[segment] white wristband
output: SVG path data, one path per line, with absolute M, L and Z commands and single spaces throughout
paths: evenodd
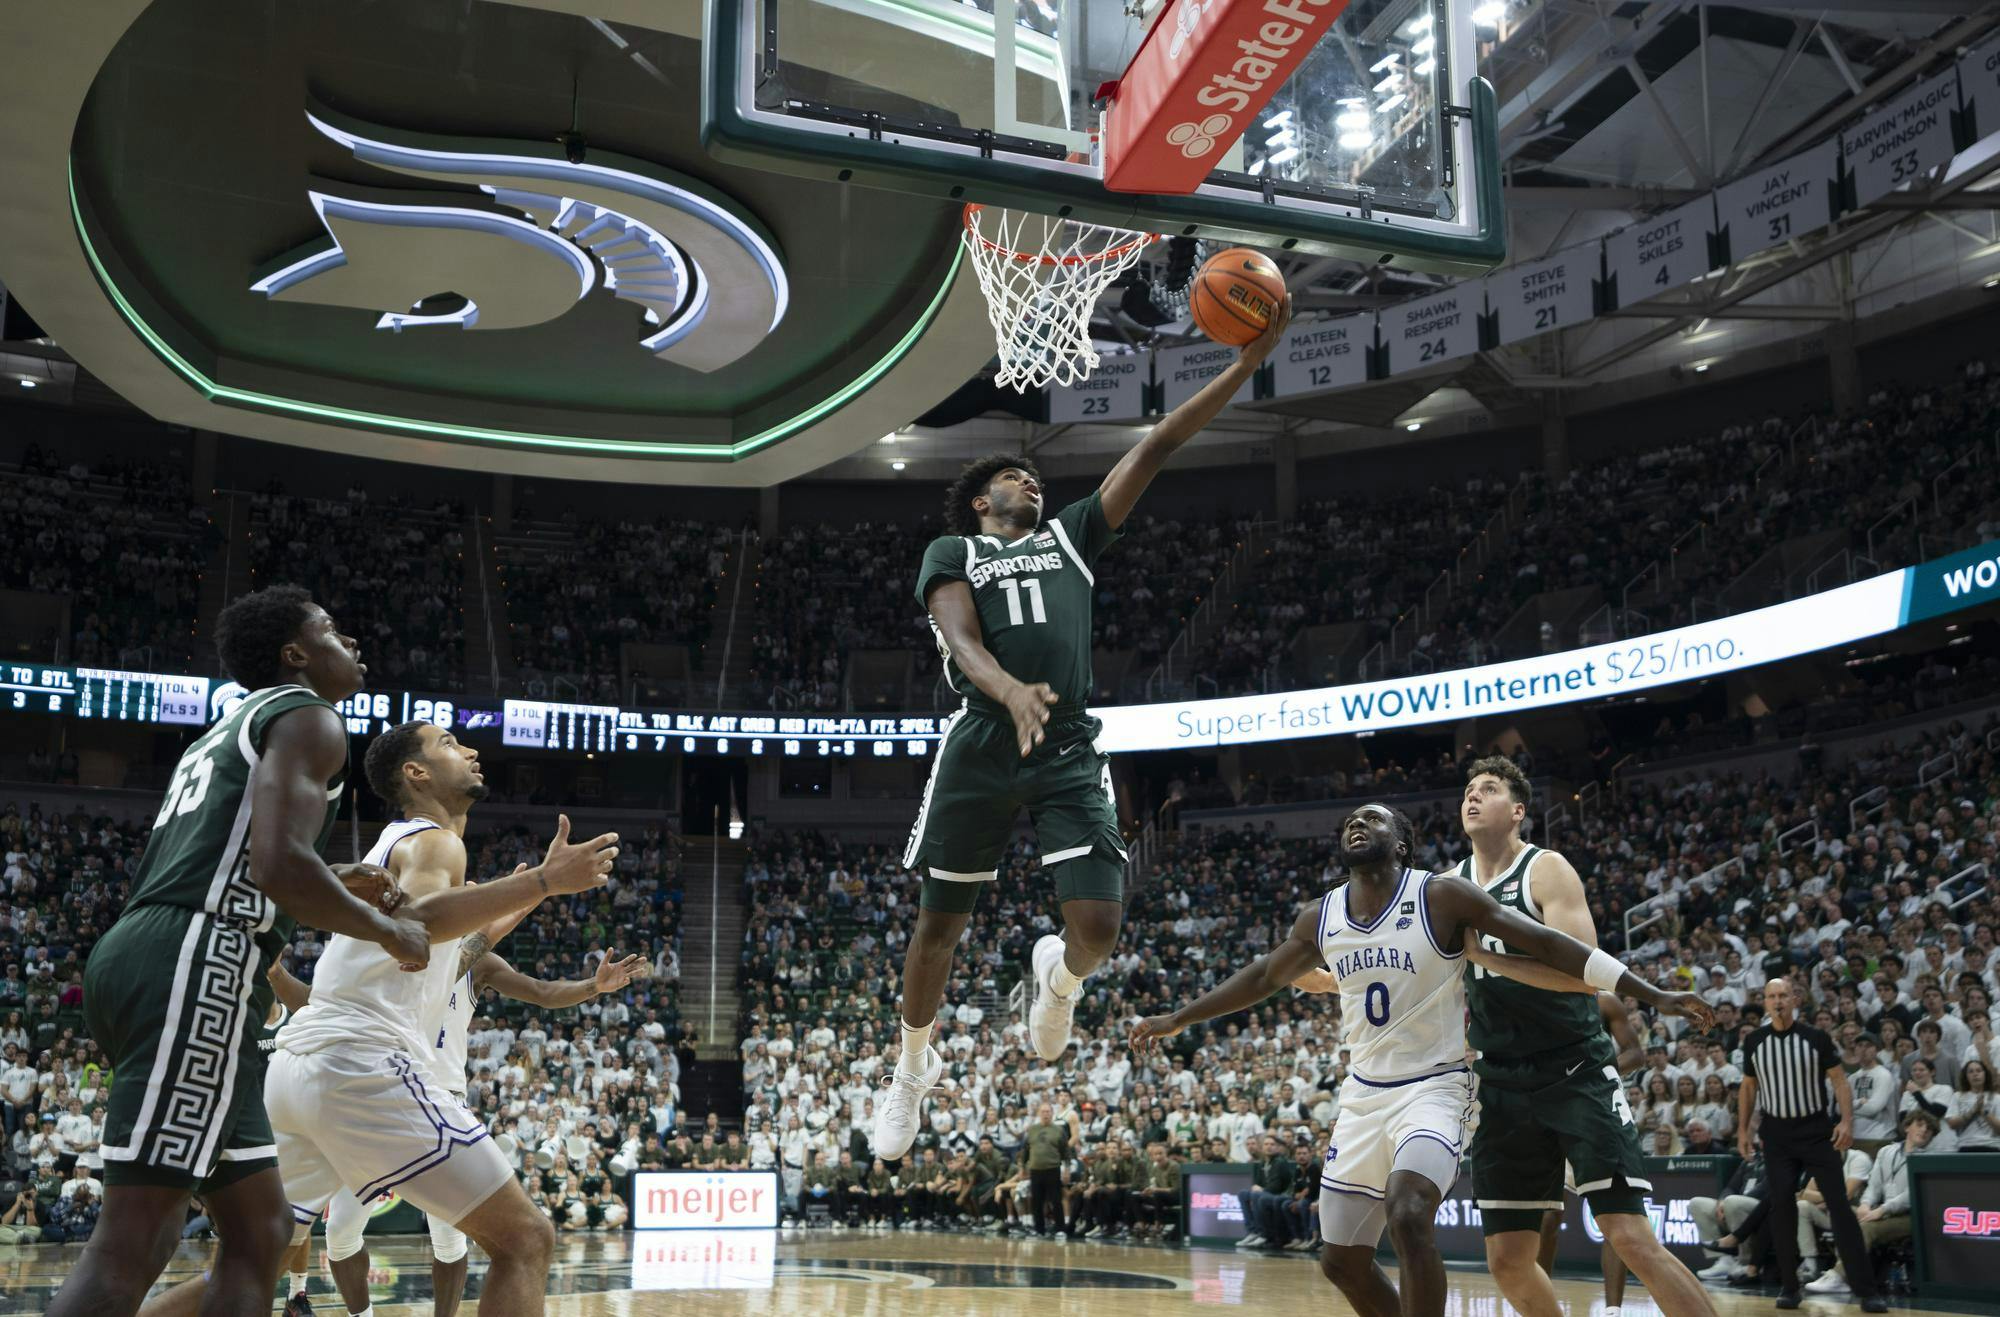
M 1590 986 L 1600 991 L 1613 991 L 1626 972 L 1626 968 L 1621 961 L 1599 948 L 1593 948 L 1583 970 L 1582 978 Z

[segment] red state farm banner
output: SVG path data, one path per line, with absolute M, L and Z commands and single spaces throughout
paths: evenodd
M 1104 186 L 1115 192 L 1186 194 L 1195 189 L 1290 77 L 1348 4 L 1348 0 L 1171 0 L 1117 84 L 1104 130 Z

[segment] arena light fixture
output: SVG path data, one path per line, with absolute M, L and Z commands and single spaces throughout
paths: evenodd
M 1408 422 L 1405 427 L 1406 431 L 1414 433 L 1420 431 L 1422 427 L 1422 422 L 1418 421 Z
M 1476 27 L 1489 28 L 1497 28 L 1506 13 L 1506 6 L 1503 0 L 1488 0 L 1473 7 L 1470 18 Z
M 1705 373 L 1709 370 L 1712 363 L 1707 361 L 1702 361 L 1694 364 L 1693 369 L 1695 373 Z
M 892 470 L 900 472 L 906 469 L 907 463 L 901 460 L 891 462 Z
M 732 443 L 707 445 L 668 441 L 624 440 L 518 431 L 397 416 L 305 401 L 221 384 L 203 373 L 148 323 L 116 283 L 95 246 L 84 218 L 72 159 L 67 180 L 73 228 L 95 278 L 125 322 L 167 366 L 211 402 L 301 417 L 309 420 L 442 440 L 651 458 L 687 458 L 720 461 L 741 460 L 824 419 L 872 387 L 915 347 L 933 324 L 957 278 L 963 259 L 962 245 L 954 244 L 952 258 L 931 298 L 906 331 L 879 359 L 831 394 L 787 419 Z
M 19 386 L 24 389 L 33 389 L 38 387 L 37 381 L 26 378 L 19 379 Z
M 1405 35 L 1415 36 L 1428 31 L 1432 28 L 1432 20 L 1429 14 L 1421 14 L 1403 28 Z

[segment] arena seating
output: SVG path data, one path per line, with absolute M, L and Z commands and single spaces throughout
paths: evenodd
M 1823 939 L 1879 968 L 1890 951 L 1902 954 L 1906 990 L 1922 988 L 1923 947 L 1951 925 L 1964 945 L 1990 940 L 2000 895 L 2000 714 L 1975 728 L 1956 723 L 1903 749 L 1869 754 L 1836 772 L 1790 781 L 1710 773 L 1628 782 L 1550 840 L 1579 868 L 1603 942 L 1655 981 L 1710 992 L 1718 965 L 1734 990 L 1819 962 Z M 1074 1113 L 1080 1143 L 1147 1139 L 1155 1103 L 1163 1103 L 1175 1156 L 1204 1155 L 1208 1139 L 1273 1128 L 1323 1149 L 1341 1078 L 1337 1005 L 1331 998 L 1285 996 L 1244 1017 L 1193 1030 L 1155 1062 L 1129 1056 L 1122 1027 L 1204 990 L 1285 935 L 1296 909 L 1336 880 L 1328 844 L 1241 831 L 1177 834 L 1135 881 L 1119 954 L 1088 986 L 1078 1012 L 1079 1047 L 1057 1068 L 1036 1062 L 1006 1004 L 1035 938 L 1054 925 L 1031 847 L 1016 845 L 968 929 L 934 1042 L 946 1053 L 956 1090 L 932 1101 L 933 1127 L 918 1143 L 944 1155 L 988 1135 L 1006 1152 L 1040 1101 Z M 745 877 L 751 913 L 742 956 L 746 1109 L 752 1117 L 797 1114 L 805 1126 L 784 1155 L 865 1148 L 875 1089 L 893 1061 L 901 954 L 914 923 L 916 886 L 887 847 L 845 844 L 813 833 L 758 836 Z M 1847 1043 L 1872 1021 L 1870 988 L 1855 994 L 1843 956 L 1837 983 L 1812 979 L 1814 1011 L 1827 1010 Z M 1418 812 L 1422 863 L 1441 868 L 1463 856 L 1449 801 Z M 1649 1022 L 1649 1037 L 1667 1045 L 1667 1091 L 1683 1071 L 1703 1080 L 1715 1066 L 1667 1023 Z M 1648 1101 L 1651 1074 L 1640 1076 L 1630 1097 L 1649 1133 L 1667 1119 L 1677 1146 L 1696 1104 Z M 1986 1010 L 1954 974 L 1940 976 L 1952 1013 Z M 1235 1093 L 1247 1095 L 1254 1125 L 1227 1107 Z M 1624 947 L 1628 913 L 1641 937 Z M 1994 965 L 1981 968 L 1990 1005 Z M 1907 1043 L 1884 1051 L 1906 1065 Z M 1729 1128 L 1700 1112 L 1719 1139 Z M 1982 1028 L 1988 1061 L 2000 1059 Z
M 1106 561 L 1095 598 L 1099 700 L 1218 695 L 1469 665 L 1647 631 L 1757 606 L 2000 536 L 2000 512 L 1986 493 L 2000 427 L 2000 379 L 1973 360 L 1951 386 L 1879 389 L 1847 416 L 1760 416 L 1694 439 L 1585 460 L 1561 483 L 1529 473 L 1510 485 L 1480 476 L 1397 494 L 1311 502 L 1287 525 L 1262 528 L 1201 644 L 1158 683 L 1148 679 L 1246 538 L 1244 523 L 1136 516 Z M 936 521 L 795 525 L 759 542 L 728 675 L 705 655 L 741 530 L 695 521 L 618 522 L 573 511 L 556 520 L 519 519 L 486 542 L 494 589 L 468 595 L 464 511 L 451 503 L 419 508 L 369 496 L 358 484 L 341 499 L 296 499 L 271 490 L 250 497 L 253 583 L 294 580 L 311 587 L 365 646 L 378 682 L 451 691 L 464 689 L 467 630 L 502 634 L 502 682 L 534 694 L 682 702 L 698 669 L 752 708 L 900 709 L 951 703 L 911 580 Z M 33 451 L 0 498 L 9 529 L 0 586 L 69 597 L 68 649 L 78 664 L 214 669 L 206 639 L 184 630 L 220 537 L 177 478 L 142 463 L 62 468 Z M 60 636 L 11 637 L 23 658 L 51 658 Z M 65 524 L 90 525 L 89 535 L 57 537 Z M 643 647 L 680 647 L 680 659 Z
M 745 1140 L 675 1155 L 667 1138 L 715 1124 L 712 1112 L 683 1112 L 675 1080 L 690 1056 L 677 1010 L 680 874 L 674 838 L 633 827 L 612 887 L 542 908 L 498 949 L 521 969 L 547 979 L 586 976 L 607 949 L 647 955 L 656 974 L 576 1012 L 546 1012 L 486 998 L 472 1039 L 473 1098 L 542 1200 L 585 1205 L 574 1226 L 604 1225 L 598 1190 L 637 1165 L 754 1164 L 799 1169 L 807 1151 L 866 1153 L 871 1100 L 893 1055 L 900 955 L 914 921 L 917 887 L 890 847 L 774 830 L 754 835 L 744 876 L 747 922 L 740 962 Z M 1814 1008 L 1846 1035 L 1880 1029 L 1866 985 L 1852 993 L 1846 953 L 1860 953 L 1873 984 L 1885 968 L 1917 996 L 1931 972 L 1989 1060 L 2000 1062 L 1983 1021 L 1996 986 L 1986 954 L 2000 905 L 2000 714 L 1789 781 L 1706 769 L 1620 782 L 1550 839 L 1580 870 L 1603 941 L 1652 979 L 1719 991 L 1795 967 L 1813 969 Z M 1054 1068 L 1033 1060 L 1007 1002 L 1034 938 L 1054 924 L 1028 845 L 1014 848 L 966 935 L 937 1036 L 955 1077 L 920 1145 L 949 1158 L 988 1135 L 1003 1154 L 1047 1099 L 1089 1147 L 1110 1139 L 1169 1142 L 1176 1157 L 1245 1154 L 1259 1129 L 1279 1131 L 1285 1156 L 1323 1145 L 1342 1075 L 1335 999 L 1294 995 L 1188 1035 L 1153 1061 L 1128 1055 L 1123 1026 L 1202 990 L 1284 934 L 1294 911 L 1335 879 L 1327 843 L 1245 831 L 1184 830 L 1167 838 L 1134 882 L 1121 949 L 1078 1008 L 1079 1048 Z M 72 1147 L 40 1118 L 65 1112 L 72 1095 L 101 1130 L 102 1060 L 81 1030 L 81 964 L 117 913 L 145 837 L 143 826 L 44 810 L 30 800 L 0 802 L 6 900 L 0 919 L 0 1075 L 10 1171 L 27 1179 L 78 1154 L 91 1166 L 88 1132 Z M 473 872 L 502 873 L 537 856 L 545 840 L 515 828 L 472 838 Z M 1418 811 L 1423 863 L 1442 867 L 1460 856 L 1451 816 L 1434 806 Z M 1665 1117 L 1680 1137 L 1694 1106 L 1661 1099 L 1645 1075 L 1631 1097 L 1649 1130 Z M 1669 1094 L 1682 1068 L 1704 1079 L 1712 1065 L 1656 1022 Z M 308 981 L 322 943 L 302 929 L 291 961 Z M 1897 1065 L 1912 1055 L 1888 1025 Z M 1932 943 L 1945 949 L 1942 973 L 1928 959 Z
M 304 586 L 347 633 L 356 636 L 376 684 L 455 692 L 464 688 L 464 512 L 447 501 L 422 509 L 391 499 L 375 499 L 359 484 L 338 499 L 293 497 L 272 489 L 250 497 L 252 585 L 289 583 Z
M 207 510 L 190 495 L 184 472 L 148 462 L 88 462 L 74 456 L 65 461 L 30 445 L 17 467 L 0 466 L 0 588 L 68 598 L 67 623 L 18 627 L 3 639 L 9 653 L 44 663 L 60 654 L 70 665 L 138 670 L 187 670 L 198 656 L 195 629 L 202 573 L 218 537 Z
M 496 538 L 494 548 L 505 613 L 504 621 L 520 685 L 535 693 L 618 701 L 626 677 L 635 675 L 624 662 L 624 645 L 684 646 L 690 664 L 711 633 L 714 609 L 738 532 L 730 527 L 663 518 L 649 523 L 590 521 L 571 513 L 556 521 L 520 522 Z

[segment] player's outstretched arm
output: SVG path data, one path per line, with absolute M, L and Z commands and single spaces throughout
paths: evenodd
M 487 952 L 472 970 L 476 987 L 489 987 L 504 997 L 547 1008 L 560 1008 L 577 1005 L 596 996 L 615 991 L 641 975 L 647 962 L 637 955 L 618 960 L 609 952 L 593 977 L 567 981 L 545 981 L 523 974 L 496 953 Z
M 1144 1018 L 1132 1030 L 1133 1047 L 1142 1051 L 1155 1042 L 1173 1036 L 1192 1024 L 1231 1014 L 1257 1004 L 1312 970 L 1326 968 L 1319 953 L 1318 934 L 1322 901 L 1302 907 L 1290 935 L 1268 954 L 1258 958 L 1223 983 L 1170 1014 Z
M 1279 340 L 1291 319 L 1292 300 L 1288 294 L 1273 315 L 1265 333 L 1240 349 L 1237 361 L 1155 425 L 1114 467 L 1099 487 L 1100 504 L 1107 523 L 1114 531 L 1122 525 L 1145 490 L 1175 452 L 1208 425 L 1252 375 Z
M 1630 1074 L 1644 1065 L 1645 1055 L 1640 1037 L 1622 1000 L 1611 992 L 1601 992 L 1597 998 L 1603 1023 L 1618 1049 L 1614 1064 L 1620 1075 Z
M 327 809 L 327 785 L 345 766 L 349 752 L 345 727 L 329 707 L 310 706 L 279 714 L 270 725 L 252 787 L 250 861 L 252 881 L 287 914 L 306 925 L 379 945 L 401 963 L 421 966 L 428 963 L 429 939 L 421 925 L 403 914 L 390 916 L 353 894 L 319 854 L 315 846 Z
M 434 828 L 413 834 L 393 857 L 399 884 L 410 897 L 402 912 L 428 929 L 433 940 L 461 937 L 539 903 L 548 896 L 580 892 L 603 886 L 617 854 L 617 834 L 606 833 L 583 843 L 569 843 L 569 819 L 560 815 L 557 834 L 543 865 L 490 882 L 464 886 L 465 849 L 462 839 L 448 829 Z
M 945 579 L 932 588 L 924 601 L 949 651 L 949 657 L 981 691 L 1008 709 L 1015 727 L 1020 754 L 1025 759 L 1043 740 L 1050 707 L 1057 703 L 1060 695 L 1045 683 L 1023 684 L 1005 671 L 984 644 L 971 587 L 965 580 Z
M 1427 889 L 1445 926 L 1471 929 L 1497 937 L 1569 977 L 1581 979 L 1592 991 L 1605 990 L 1638 1000 L 1662 1012 L 1683 1016 L 1706 1028 L 1713 1018 L 1708 1004 L 1694 994 L 1663 991 L 1636 977 L 1613 957 L 1558 930 L 1499 905 L 1487 892 L 1462 878 L 1438 875 Z

